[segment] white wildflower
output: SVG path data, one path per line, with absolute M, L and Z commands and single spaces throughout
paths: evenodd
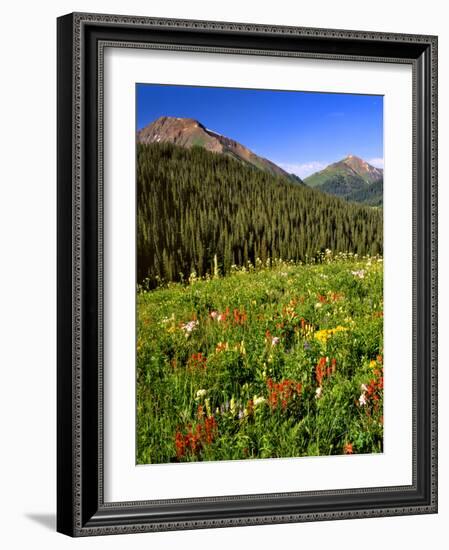
M 315 399 L 319 399 L 322 395 L 322 387 L 320 386 L 316 389 L 315 394 Z
M 367 403 L 367 401 L 365 393 L 362 393 L 359 398 L 359 402 L 360 406 L 365 406 Z
M 174 313 L 173 315 L 172 313 L 171 317 L 165 317 L 161 320 L 161 324 L 166 324 L 174 321 L 175 319 Z
M 364 269 L 360 269 L 362 270 L 351 271 L 352 275 L 361 279 L 363 279 L 365 276 L 366 271 Z
M 256 396 L 256 394 L 253 398 L 253 403 L 255 408 L 260 405 L 264 403 L 265 402 L 265 398 L 262 396 Z
M 199 389 L 196 393 L 196 399 L 198 400 L 205 396 L 207 394 L 207 390 L 205 389 Z
M 199 324 L 200 323 L 196 320 L 193 320 L 186 323 L 181 326 L 182 330 L 185 332 L 186 336 L 186 337 L 194 331 L 192 330 L 195 330 Z

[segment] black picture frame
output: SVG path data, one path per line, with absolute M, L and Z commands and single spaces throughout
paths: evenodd
M 58 86 L 58 150 L 57 285 L 58 315 L 57 388 L 58 394 L 57 531 L 72 536 L 80 536 L 292 522 L 429 513 L 437 513 L 437 37 L 432 36 L 275 26 L 76 13 L 60 17 L 57 22 L 58 38 L 57 76 Z M 257 55 L 293 55 L 313 58 L 405 63 L 412 64 L 413 73 L 413 396 L 413 484 L 406 486 L 291 493 L 151 501 L 133 502 L 105 503 L 103 496 L 103 442 L 102 281 L 102 124 L 100 107 L 102 99 L 102 47 L 106 42 L 123 46 L 156 44 L 168 49 L 222 51 L 227 55 L 242 53 Z

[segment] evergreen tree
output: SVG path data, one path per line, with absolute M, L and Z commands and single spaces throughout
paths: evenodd
M 264 262 L 275 258 L 303 260 L 312 258 L 325 249 L 363 254 L 381 254 L 383 246 L 383 218 L 381 209 L 350 203 L 344 200 L 263 172 L 226 156 L 209 152 L 200 147 L 187 149 L 170 144 L 155 143 L 148 145 L 138 144 L 137 160 L 137 276 L 140 283 L 146 278 L 150 287 L 157 286 L 158 280 L 173 281 L 186 280 L 193 270 L 201 277 L 207 273 L 213 275 L 216 265 L 222 275 L 228 273 L 232 264 L 245 265 L 248 261 L 254 264 L 258 257 Z

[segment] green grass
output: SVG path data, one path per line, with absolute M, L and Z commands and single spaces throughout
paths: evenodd
M 137 460 L 139 464 L 185 461 L 312 456 L 348 453 L 382 453 L 383 427 L 382 351 L 383 343 L 383 267 L 381 259 L 327 254 L 321 263 L 302 265 L 281 261 L 239 269 L 225 277 L 190 278 L 188 285 L 172 284 L 150 291 L 139 290 L 137 298 Z
M 331 178 L 339 177 L 345 180 L 348 176 L 348 170 L 343 168 L 338 168 L 333 166 L 331 167 L 327 167 L 324 169 L 309 176 L 304 179 L 305 183 L 310 187 L 314 188 L 324 184 Z

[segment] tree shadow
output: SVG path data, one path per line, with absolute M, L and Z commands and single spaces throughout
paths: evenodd
M 33 521 L 41 525 L 48 529 L 53 530 L 51 531 L 56 531 L 56 513 L 28 513 L 24 516 Z

